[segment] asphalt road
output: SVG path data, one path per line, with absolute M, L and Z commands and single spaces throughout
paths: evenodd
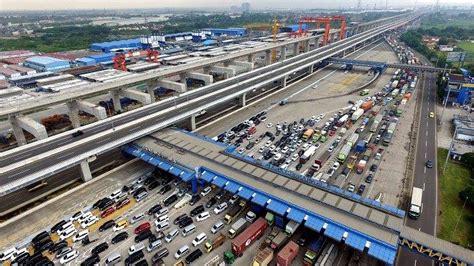
M 231 94 L 240 91 L 242 87 L 249 87 L 262 81 L 267 80 L 276 75 L 291 71 L 295 66 L 287 64 L 300 59 L 300 57 L 288 60 L 282 68 L 279 64 L 269 67 L 269 69 L 274 67 L 279 69 L 270 73 L 263 74 L 263 75 L 255 80 L 246 80 L 239 83 L 242 86 L 237 86 L 221 94 L 209 96 L 194 103 L 183 107 L 179 109 L 172 109 L 158 117 L 153 117 L 148 119 L 138 126 L 125 128 L 116 130 L 112 133 L 101 137 L 92 142 L 83 143 L 75 147 L 74 150 L 64 151 L 63 153 L 41 158 L 32 163 L 17 168 L 13 171 L 5 172 L 0 175 L 0 186 L 41 170 L 47 165 L 56 164 L 95 148 L 100 144 L 104 144 L 113 140 L 122 138 L 136 131 L 144 129 L 172 118 L 184 112 L 190 111 L 210 102 L 215 102 L 221 99 L 225 95 Z M 64 141 L 60 141 L 55 140 L 44 145 L 40 145 L 37 149 L 30 149 L 19 153 L 15 153 L 11 156 L 7 156 L 0 162 L 0 166 L 4 166 L 20 160 L 14 160 L 20 156 L 23 158 L 33 156 L 33 154 L 40 154 L 58 148 L 74 141 L 99 132 L 111 127 L 111 124 L 99 124 L 88 131 L 80 138 L 65 137 Z M 114 127 L 148 115 L 176 104 L 172 101 L 148 108 L 144 107 L 142 110 L 127 116 L 120 116 L 114 123 Z M 296 67 L 300 66 L 302 64 L 318 61 L 310 58 L 305 53 L 304 57 Z M 329 45 L 319 50 L 313 50 L 319 52 L 333 48 L 333 45 Z M 182 102 L 187 101 L 189 97 L 181 97 L 176 100 Z M 192 94 L 204 94 L 200 91 L 197 91 Z M 211 88 L 217 90 L 212 86 L 204 90 L 207 91 Z M 261 74 L 259 73 L 264 70 L 257 70 L 257 74 Z M 345 42 L 342 47 L 349 46 Z M 248 77 L 245 73 L 242 77 Z M 371 32 L 362 34 L 364 36 Z M 239 80 L 243 78 L 236 78 Z
M 433 111 L 436 115 L 436 78 L 435 74 L 429 73 L 424 74 L 424 85 L 422 95 L 417 142 L 417 146 L 415 164 L 415 173 L 413 183 L 413 187 L 418 187 L 423 189 L 422 209 L 422 215 L 416 220 L 406 218 L 406 225 L 410 227 L 432 235 L 436 235 L 437 203 L 437 180 L 436 167 L 437 163 L 436 158 L 437 150 L 436 133 L 436 118 L 429 118 L 429 113 Z M 398 265 L 432 265 L 433 261 L 421 255 L 402 249 L 399 255 Z M 433 168 L 427 168 L 425 164 L 427 160 L 433 160 Z

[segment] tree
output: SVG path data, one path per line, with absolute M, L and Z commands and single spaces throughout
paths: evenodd
M 466 164 L 466 165 L 472 169 L 474 169 L 474 152 L 469 152 L 471 153 L 467 153 L 463 154 L 462 158 L 462 162 Z
M 472 207 L 474 207 L 474 183 L 472 180 L 471 183 L 467 185 L 467 186 L 464 190 L 460 191 L 458 195 L 459 197 L 463 202 L 467 199 L 466 205 Z
M 439 45 L 447 45 L 448 43 L 448 39 L 446 38 L 440 38 L 438 44 Z

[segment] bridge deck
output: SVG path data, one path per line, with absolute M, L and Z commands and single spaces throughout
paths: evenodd
M 330 220 L 343 224 L 352 229 L 392 246 L 398 246 L 398 234 L 404 220 L 396 216 L 335 195 L 321 189 L 304 184 L 297 181 L 221 153 L 225 147 L 190 135 L 180 131 L 167 129 L 136 141 L 134 143 L 172 161 L 178 162 L 190 168 L 194 168 L 204 166 L 244 184 L 272 195 L 284 201 L 288 201 L 303 208 L 316 213 Z

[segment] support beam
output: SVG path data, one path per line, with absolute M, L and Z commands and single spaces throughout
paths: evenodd
M 105 108 L 89 102 L 85 101 L 76 101 L 76 102 L 78 109 L 82 111 L 90 114 L 94 116 L 99 120 L 101 120 L 107 118 L 107 114 Z
M 246 105 L 246 93 L 245 93 L 241 95 L 239 99 L 239 106 L 241 107 L 245 107 Z
M 287 80 L 288 76 L 284 76 L 281 81 L 281 85 L 283 88 L 287 86 Z
M 237 60 L 232 62 L 232 65 L 238 66 L 244 68 L 248 71 L 252 71 L 254 68 L 254 63 L 242 61 L 237 61 Z
M 205 85 L 209 85 L 213 83 L 213 76 L 211 75 L 195 72 L 187 72 L 183 75 L 187 78 L 190 78 L 203 81 Z
M 192 131 L 196 130 L 196 115 L 191 115 L 190 119 L 189 117 L 189 123 L 188 128 L 191 132 Z
M 154 92 L 157 87 L 157 81 L 155 80 L 149 80 L 147 83 L 147 88 L 146 90 L 150 97 L 152 103 L 155 102 L 155 94 Z
M 181 93 L 186 91 L 186 85 L 178 82 L 162 79 L 164 80 L 158 80 L 157 82 L 157 86 L 176 91 L 176 92 Z
M 79 114 L 79 109 L 77 103 L 77 101 L 67 102 L 68 112 L 69 118 L 72 124 L 73 128 L 77 128 L 81 126 Z
M 309 68 L 309 74 L 312 74 L 314 71 L 314 65 L 311 65 Z
M 147 93 L 146 93 L 131 89 L 126 89 L 120 91 L 121 96 L 136 100 L 136 101 L 140 102 L 144 105 L 150 104 L 152 102 L 151 99 L 150 95 Z
M 13 128 L 14 134 L 18 134 L 18 138 L 17 141 L 19 145 L 26 144 L 26 138 L 24 137 L 24 133 L 22 129 L 27 131 L 33 135 L 38 140 L 44 139 L 48 137 L 46 129 L 42 124 L 26 116 L 15 116 L 17 117 L 12 116 L 10 119 L 11 124 Z M 14 136 L 17 137 L 17 135 Z
M 272 55 L 272 51 L 270 50 L 266 50 L 265 53 L 265 65 L 270 65 L 272 62 L 272 58 L 270 57 L 272 57 L 271 53 Z
M 280 51 L 280 56 L 279 61 L 283 61 L 286 60 L 286 46 L 284 45 L 285 46 L 281 46 Z
M 80 166 L 81 176 L 83 181 L 86 182 L 90 181 L 92 179 L 92 175 L 90 169 L 89 164 L 87 160 L 83 160 L 82 162 L 81 160 Z
M 307 40 L 303 42 L 304 52 L 309 52 L 309 40 Z
M 112 90 L 114 91 L 110 91 L 110 93 L 112 100 L 115 112 L 120 112 L 122 111 L 122 107 L 120 101 L 120 91 L 118 90 Z
M 229 67 L 215 66 L 211 66 L 209 69 L 210 72 L 220 73 L 224 74 L 226 78 L 230 78 L 235 76 L 236 74 L 236 73 L 235 69 Z
M 27 144 L 27 143 L 23 130 L 18 123 L 17 118 L 16 116 L 9 116 L 9 120 L 13 130 L 13 133 L 17 142 L 17 145 L 20 146 Z
M 299 45 L 298 43 L 294 43 L 293 46 L 293 55 L 296 56 L 299 54 Z
M 248 61 L 253 63 L 255 60 L 255 54 L 249 54 L 247 57 L 247 59 Z

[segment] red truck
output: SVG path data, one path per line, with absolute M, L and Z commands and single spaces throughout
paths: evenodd
M 241 256 L 247 247 L 251 245 L 252 243 L 262 235 L 268 226 L 267 221 L 261 217 L 258 219 L 235 238 L 231 242 L 232 249 L 233 253 L 237 256 Z
M 298 254 L 299 250 L 299 245 L 292 241 L 289 241 L 285 246 L 278 254 L 277 256 L 276 263 L 277 266 L 290 266 Z

